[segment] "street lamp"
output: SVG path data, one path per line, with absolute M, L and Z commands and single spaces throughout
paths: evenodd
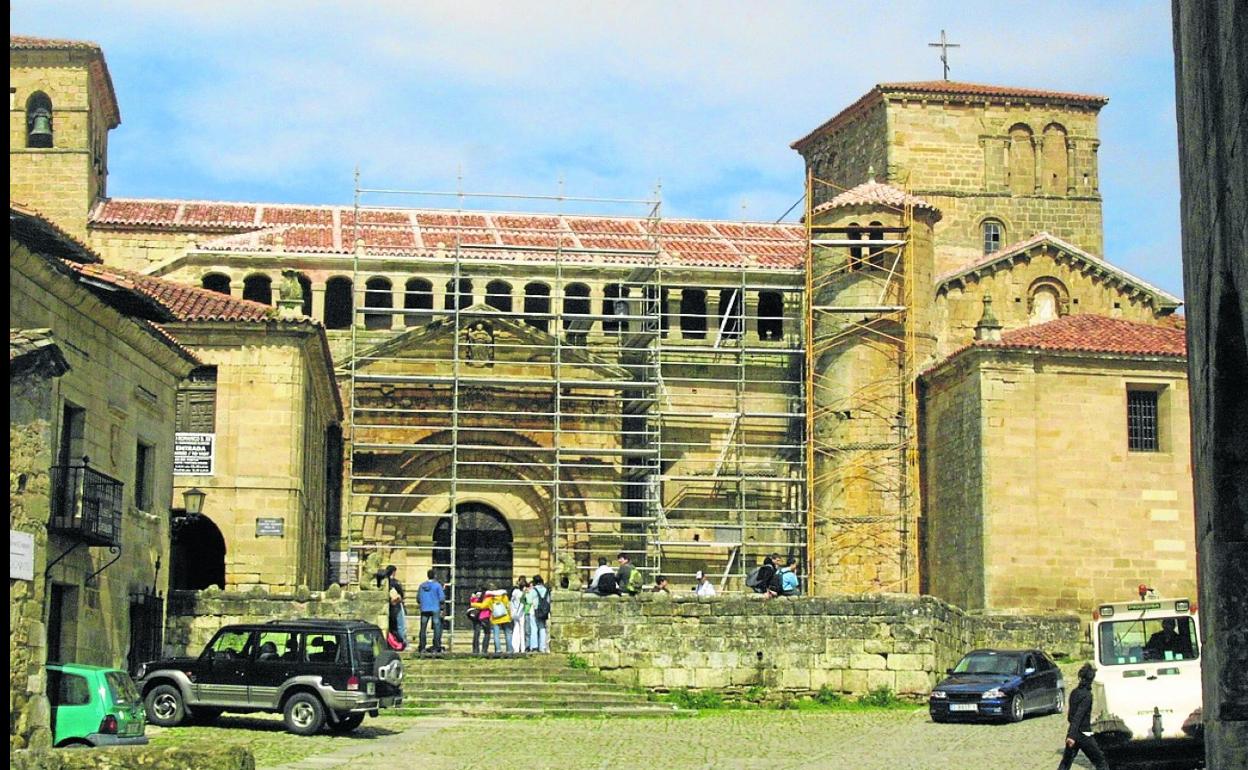
M 186 514 L 194 516 L 202 513 L 206 493 L 196 488 L 191 488 L 183 492 L 184 505 Z

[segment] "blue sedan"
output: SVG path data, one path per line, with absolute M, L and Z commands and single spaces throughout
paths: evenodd
M 998 650 L 982 649 L 969 652 L 948 672 L 949 676 L 938 684 L 929 697 L 929 711 L 933 721 L 969 720 L 1020 721 L 1030 713 L 1061 713 L 1065 705 L 1065 689 L 1061 672 L 1056 665 L 1044 652 L 1037 650 Z

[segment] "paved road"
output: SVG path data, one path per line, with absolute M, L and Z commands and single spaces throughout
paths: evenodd
M 836 768 L 851 770 L 1052 770 L 1058 764 L 1066 724 L 1062 716 L 1039 717 L 1008 725 L 931 724 L 924 710 L 906 711 L 828 712 L 739 711 L 689 718 L 503 720 L 415 719 L 407 730 L 281 766 L 281 770 L 316 770 L 412 767 L 430 770 L 521 768 L 525 770 L 638 770 L 732 770 Z M 1081 758 L 1076 767 L 1091 767 Z

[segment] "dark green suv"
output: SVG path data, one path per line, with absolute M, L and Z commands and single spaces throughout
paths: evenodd
M 377 716 L 380 709 L 401 705 L 402 661 L 388 648 L 379 627 L 361 620 L 278 620 L 263 624 L 232 625 L 221 628 L 197 658 L 169 659 L 142 664 L 138 670 L 140 688 L 150 723 L 162 726 L 178 725 L 185 720 L 210 721 L 225 711 L 243 713 L 262 711 L 282 713 L 289 732 L 308 736 L 326 727 L 335 732 L 348 732 L 360 725 L 365 715 Z
M 143 703 L 133 681 L 125 671 L 97 666 L 64 663 L 47 665 L 47 690 L 51 707 L 53 745 L 59 747 L 138 745 L 146 744 Z

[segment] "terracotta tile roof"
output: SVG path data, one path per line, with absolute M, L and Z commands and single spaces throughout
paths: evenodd
M 940 213 L 938 208 L 921 198 L 907 194 L 902 190 L 891 185 L 870 180 L 839 194 L 832 199 L 815 207 L 811 212 L 816 214 L 842 207 L 863 205 L 870 206 L 882 206 L 900 210 L 908 203 L 914 207 Z
M 895 82 L 877 84 L 863 96 L 801 138 L 791 143 L 791 147 L 800 151 L 813 139 L 851 121 L 888 97 L 892 97 L 909 94 L 942 96 L 977 101 L 988 99 L 1009 99 L 1036 102 L 1055 102 L 1100 107 L 1109 102 L 1106 97 L 1096 95 L 940 80 L 927 81 Z
M 1045 323 L 1016 329 L 1003 333 L 999 342 L 977 341 L 971 347 L 980 347 L 1102 353 L 1137 356 L 1186 357 L 1186 340 L 1184 331 L 1170 326 L 1160 326 L 1088 314 L 1067 316 Z
M 104 108 L 110 130 L 118 126 L 121 120 L 112 80 L 101 47 L 94 42 L 15 35 L 10 34 L 10 51 L 38 51 L 67 50 L 84 52 L 91 55 L 89 69 L 93 85 L 105 95 Z
M 458 245 L 467 258 L 497 261 L 554 262 L 556 258 L 571 264 L 644 265 L 653 262 L 651 251 L 657 242 L 660 264 L 674 266 L 796 270 L 803 268 L 805 229 L 799 225 L 688 220 L 661 220 L 652 238 L 650 222 L 640 217 L 600 217 L 500 212 L 461 212 L 421 209 L 361 209 L 357 228 L 354 209 L 346 206 L 306 206 L 195 201 L 115 199 L 102 200 L 91 213 L 90 224 L 93 229 L 178 231 L 209 236 L 197 245 L 201 250 L 244 253 L 265 252 L 351 254 L 358 237 L 366 254 L 418 259 L 438 256 Z
M 269 306 L 246 300 L 238 299 L 208 290 L 105 265 L 90 265 L 70 264 L 75 271 L 85 276 L 137 293 L 154 301 L 168 311 L 177 321 L 262 322 L 278 320 L 276 310 Z M 314 320 L 300 317 L 297 322 L 315 324 Z
M 1159 309 L 1174 309 L 1183 303 L 1181 299 L 1147 282 L 1064 240 L 1046 232 L 1040 232 L 1022 241 L 1009 245 L 966 266 L 936 277 L 935 284 L 937 291 L 944 287 L 956 284 L 965 285 L 968 280 L 977 280 L 980 276 L 1010 265 L 1016 260 L 1030 258 L 1037 249 L 1044 249 L 1053 254 L 1061 254 L 1080 263 L 1083 267 L 1120 286 L 1126 286 L 1152 298 L 1154 305 Z

